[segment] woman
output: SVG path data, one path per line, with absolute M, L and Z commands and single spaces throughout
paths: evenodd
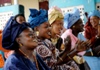
M 100 62 L 99 63 L 100 59 L 100 56 L 99 58 L 100 54 L 99 52 L 100 50 L 100 46 L 99 48 L 100 44 L 100 29 L 99 31 L 100 27 L 100 24 L 99 26 L 100 20 L 100 11 L 96 10 L 93 11 L 89 13 L 89 18 L 85 26 L 85 38 L 86 36 L 87 40 L 91 40 L 92 48 L 91 46 L 92 51 L 88 52 L 85 54 L 88 56 L 84 56 L 85 59 L 88 63 L 91 69 L 92 70 L 99 70 L 100 68 L 99 66 Z M 92 55 L 91 53 L 92 52 Z
M 11 17 L 15 19 L 14 20 L 20 24 L 21 24 L 26 21 L 25 16 L 22 14 L 18 14 L 16 15 L 13 17 Z M 9 56 L 14 52 L 10 50 L 7 50 L 7 52 L 3 51 L 5 52 L 5 57 L 7 60 L 8 56 Z
M 6 70 L 49 70 L 49 69 L 42 60 L 40 56 L 35 53 L 33 53 L 34 50 L 38 45 L 36 38 L 35 34 L 34 36 L 34 31 L 28 26 L 26 22 L 20 24 L 11 18 L 4 29 L 3 33 L 2 44 L 3 48 L 7 49 L 14 50 L 14 53 L 9 56 L 6 61 L 3 69 Z
M 69 35 L 70 35 L 72 43 L 72 49 L 73 49 L 75 44 L 78 39 L 77 37 L 79 32 L 82 32 L 83 30 L 83 23 L 80 17 L 80 15 L 79 10 L 75 8 L 73 12 L 74 13 L 66 13 L 64 17 L 64 26 L 67 30 L 63 33 L 61 37 L 62 37 L 64 41 L 64 37 L 65 38 Z
M 83 30 L 83 23 L 80 17 L 80 15 L 79 10 L 75 8 L 72 13 L 66 13 L 64 17 L 64 26 L 67 30 L 63 33 L 61 37 L 62 37 L 62 38 L 64 42 L 64 39 L 68 36 L 72 37 L 71 38 L 71 49 L 74 49 L 75 47 L 76 42 L 77 44 L 78 38 L 77 39 L 79 32 L 82 32 Z M 88 49 L 90 45 L 87 45 L 91 43 L 90 42 L 86 41 L 88 42 L 83 42 L 86 44 L 82 44 L 86 47 L 88 48 L 86 49 Z M 82 55 L 81 56 L 85 54 L 85 51 L 83 52 L 80 51 L 78 54 L 78 55 Z M 74 60 L 77 62 L 77 61 L 75 58 Z M 75 57 L 77 58 L 76 55 Z M 85 70 L 84 68 L 83 70 Z M 78 58 L 78 60 L 79 60 L 79 59 Z M 83 61 L 83 63 L 84 63 L 84 62 Z M 79 64 L 79 63 L 78 62 L 78 64 Z M 86 68 L 86 70 L 87 70 L 87 69 Z
M 58 46 L 57 42 L 59 39 L 60 43 L 61 43 L 62 43 L 62 39 L 60 37 L 61 34 L 63 29 L 63 19 L 64 17 L 62 13 L 61 9 L 55 6 L 55 7 L 50 8 L 48 12 L 48 19 L 51 26 L 51 42 L 54 43 L 52 44 L 56 46 L 59 51 L 62 51 L 64 49 L 59 47 L 62 45 L 60 44 Z

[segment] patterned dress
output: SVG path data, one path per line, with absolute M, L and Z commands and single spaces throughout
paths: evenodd
M 41 41 L 42 43 L 42 45 L 40 45 L 35 49 L 38 55 L 39 54 L 40 55 L 49 67 L 53 70 L 80 70 L 76 63 L 73 61 L 69 61 L 68 63 L 60 65 L 55 65 L 55 64 L 57 61 L 57 56 L 58 56 L 60 52 L 57 50 L 55 46 L 54 47 L 50 40 L 45 39 L 47 40 L 43 41 Z M 55 51 L 54 52 L 54 50 L 55 50 Z

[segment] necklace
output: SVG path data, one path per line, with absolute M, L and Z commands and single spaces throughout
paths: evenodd
M 53 44 L 54 45 L 58 44 L 57 43 L 58 38 L 51 38 L 51 40 Z
M 38 63 L 36 58 L 35 55 L 32 54 L 34 61 L 36 64 L 37 70 L 39 70 Z M 24 53 L 21 49 L 18 50 L 26 57 L 30 60 L 29 56 Z

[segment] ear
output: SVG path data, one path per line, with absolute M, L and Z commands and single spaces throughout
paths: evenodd
M 16 38 L 16 41 L 19 45 L 20 41 L 20 38 L 18 38 L 20 37 Z
M 39 31 L 39 26 L 38 26 L 34 28 L 35 31 Z

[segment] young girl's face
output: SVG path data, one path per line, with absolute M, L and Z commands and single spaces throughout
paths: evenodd
M 18 16 L 16 19 L 17 22 L 21 24 L 22 23 L 26 21 L 24 17 L 22 16 Z
M 52 22 L 51 28 L 53 33 L 57 35 L 60 35 L 63 28 L 63 20 L 56 20 L 53 24 Z

